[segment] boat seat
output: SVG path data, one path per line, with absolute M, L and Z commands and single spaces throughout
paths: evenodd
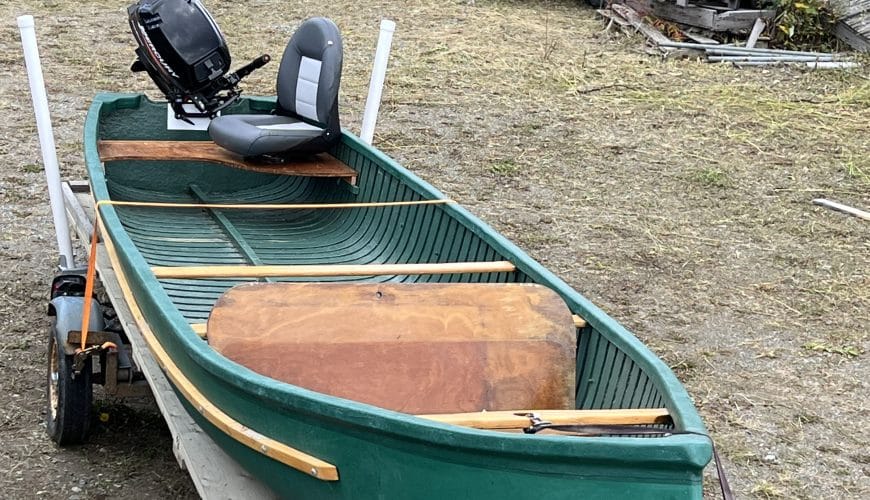
M 292 36 L 283 54 L 277 78 L 277 106 L 274 115 L 228 114 L 211 121 L 208 131 L 214 143 L 245 157 L 268 155 L 292 158 L 324 152 L 339 140 L 341 132 L 338 111 L 338 95 L 342 66 L 342 42 L 339 30 L 331 20 L 319 17 L 306 20 Z
M 560 297 L 547 287 L 531 284 L 413 283 L 250 283 L 236 286 L 223 294 L 212 309 L 207 326 L 209 344 L 222 355 L 260 374 L 322 393 L 412 414 L 472 412 L 526 408 L 551 409 L 574 409 L 576 330 L 571 313 Z

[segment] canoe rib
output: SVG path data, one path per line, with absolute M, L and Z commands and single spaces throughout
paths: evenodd
M 450 274 L 512 272 L 517 269 L 510 261 L 493 261 L 487 262 L 440 263 L 414 264 L 371 264 L 353 265 L 349 264 L 325 265 L 273 265 L 251 266 L 240 265 L 204 266 L 152 267 L 151 269 L 157 279 L 189 279 L 222 277 L 227 278 L 295 277 L 358 276 L 393 275 Z
M 494 430 L 499 429 L 517 429 L 527 427 L 531 424 L 528 417 L 515 414 L 535 413 L 540 419 L 559 425 L 639 425 L 672 424 L 671 418 L 666 408 L 651 408 L 649 409 L 605 409 L 583 410 L 522 410 L 445 414 L 418 415 L 418 417 L 452 425 Z
M 124 274 L 111 238 L 105 238 L 106 249 L 126 301 L 133 316 L 155 358 L 178 390 L 190 404 L 194 407 L 212 424 L 226 434 L 242 444 L 303 473 L 324 481 L 339 481 L 339 475 L 336 466 L 279 442 L 248 428 L 225 413 L 205 397 L 176 365 L 157 339 L 144 317 L 134 297 Z M 103 234 L 108 233 L 100 220 L 100 229 Z
M 316 155 L 313 160 L 283 163 L 271 163 L 246 159 L 227 150 L 210 141 L 153 141 L 131 140 L 105 140 L 97 142 L 101 161 L 130 160 L 178 160 L 211 162 L 246 170 L 279 175 L 340 178 L 352 185 L 356 184 L 357 172 L 333 156 L 326 154 Z

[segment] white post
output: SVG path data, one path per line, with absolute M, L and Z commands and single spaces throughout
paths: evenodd
M 379 107 L 381 99 L 393 33 L 396 27 L 395 22 L 385 19 L 381 21 L 379 38 L 376 50 L 373 70 L 370 83 L 369 92 L 366 102 L 360 136 L 362 140 L 368 144 L 372 144 L 373 136 Z
M 60 268 L 68 268 L 74 265 L 72 245 L 70 237 L 68 223 L 64 206 L 58 163 L 43 77 L 34 26 L 34 18 L 28 14 L 17 18 L 18 26 L 20 31 L 37 125 L 49 195 L 60 256 Z

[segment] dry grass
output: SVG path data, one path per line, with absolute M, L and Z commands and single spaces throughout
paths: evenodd
M 266 51 L 277 58 L 298 21 L 312 14 L 331 16 L 344 31 L 346 54 L 342 91 L 342 119 L 354 131 L 360 121 L 379 19 L 388 16 L 399 23 L 375 144 L 484 218 L 629 327 L 671 365 L 687 387 L 720 446 L 737 492 L 746 497 L 868 497 L 867 437 L 859 425 L 866 419 L 870 306 L 870 224 L 810 204 L 811 198 L 826 197 L 859 207 L 870 208 L 870 141 L 867 134 L 870 87 L 867 70 L 850 73 L 783 69 L 741 70 L 687 60 L 666 62 L 643 53 L 641 39 L 612 32 L 581 2 L 323 2 L 261 0 L 249 2 L 206 2 L 227 35 L 237 65 Z M 0 413 L 0 431 L 10 446 L 0 459 L 23 463 L 0 479 L 7 492 L 45 489 L 55 476 L 70 484 L 57 460 L 83 464 L 120 482 L 129 466 L 136 473 L 121 493 L 184 494 L 183 473 L 160 470 L 157 481 L 142 481 L 172 458 L 125 462 L 122 467 L 94 459 L 94 448 L 60 453 L 47 444 L 38 427 L 41 391 L 43 307 L 53 257 L 35 133 L 13 20 L 20 13 L 36 14 L 64 176 L 84 177 L 80 148 L 81 123 L 91 95 L 98 90 L 152 90 L 148 80 L 127 72 L 133 49 L 121 4 L 111 2 L 27 1 L 0 7 L 6 26 L 0 34 L 0 111 L 12 119 L 0 124 L 0 150 L 8 160 L 0 177 L 2 277 L 6 285 L 0 307 L 3 329 L 17 339 L 0 350 L 4 392 L 20 395 Z M 250 78 L 247 93 L 273 94 L 274 65 Z M 155 446 L 169 446 L 158 434 Z

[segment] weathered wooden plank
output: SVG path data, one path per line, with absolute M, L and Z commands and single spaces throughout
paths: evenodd
M 753 25 L 752 29 L 745 45 L 746 48 L 754 48 L 761 34 L 766 26 L 766 22 L 762 19 L 758 18 Z
M 610 10 L 604 9 L 599 9 L 595 11 L 600 15 L 612 21 L 621 26 L 625 27 L 630 26 L 630 23 L 614 12 Z
M 741 10 L 720 12 L 712 8 L 694 6 L 680 7 L 668 2 L 653 2 L 651 6 L 651 13 L 657 16 L 685 24 L 715 31 L 741 31 L 750 30 L 757 19 L 769 19 L 774 17 L 776 11 L 770 10 Z
M 253 283 L 235 286 L 219 298 L 208 319 L 208 344 L 227 358 L 269 377 L 322 393 L 407 413 L 461 412 L 532 407 L 574 409 L 576 332 L 572 316 L 563 300 L 550 288 L 532 284 L 500 283 Z
M 280 163 L 273 163 L 244 158 L 221 147 L 210 141 L 146 141 L 124 140 L 108 140 L 97 143 L 102 161 L 125 160 L 186 160 L 210 162 L 221 164 L 241 169 L 274 174 L 294 176 L 323 177 L 335 177 L 344 179 L 351 184 L 355 184 L 357 172 L 335 158 L 325 153 L 317 155 L 311 160 Z
M 652 2 L 651 11 L 653 15 L 692 26 L 708 29 L 712 29 L 717 11 L 712 9 L 693 6 L 683 7 L 677 7 L 676 5 L 666 2 Z
M 776 14 L 776 10 L 738 10 L 734 11 L 718 13 L 715 17 L 712 29 L 715 31 L 722 31 L 739 32 L 751 29 L 757 19 L 770 19 L 774 18 Z
M 268 265 L 256 266 L 234 265 L 217 266 L 151 267 L 152 271 L 157 278 L 197 279 L 202 278 L 227 277 L 234 278 L 289 277 L 365 276 L 386 275 L 456 274 L 514 272 L 516 267 L 508 261 L 493 261 L 491 262 L 429 263 L 419 264 L 369 264 L 355 265 L 351 264 L 321 265 Z
M 698 43 L 714 45 L 721 43 L 717 40 L 713 39 L 691 31 L 687 31 L 683 33 L 690 39 Z
M 841 20 L 836 25 L 834 31 L 835 35 L 856 50 L 866 52 L 870 51 L 870 32 L 867 36 L 863 35 L 854 28 L 845 20 Z
M 845 19 L 863 14 L 867 15 L 870 11 L 870 0 L 829 0 L 834 13 L 841 19 Z
M 655 28 L 644 22 L 640 15 L 631 8 L 627 6 L 619 4 L 612 4 L 612 9 L 627 21 L 635 28 L 643 34 L 649 40 L 657 44 L 669 41 L 667 37 Z
M 89 192 L 75 191 L 71 183 L 64 182 L 62 185 L 62 192 L 65 206 L 69 222 L 75 233 L 80 240 L 84 242 L 88 242 L 94 229 L 91 221 L 93 217 L 92 212 L 92 203 L 90 204 L 91 208 L 91 214 L 86 213 L 79 198 L 83 198 L 90 201 L 90 196 Z
M 528 417 L 516 414 L 524 414 L 533 413 L 541 419 L 559 425 L 643 425 L 666 424 L 671 423 L 671 418 L 666 408 L 653 408 L 649 409 L 612 409 L 590 410 L 522 410 L 477 412 L 473 413 L 439 414 L 418 415 L 419 417 L 447 424 L 484 429 L 514 429 L 527 427 L 531 424 Z

